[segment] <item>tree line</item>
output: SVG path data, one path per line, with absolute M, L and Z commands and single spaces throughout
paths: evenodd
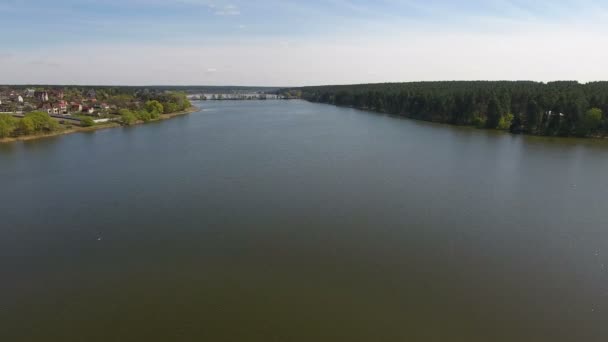
M 0 114 L 0 138 L 4 138 L 17 135 L 29 135 L 39 133 L 46 133 L 55 131 L 59 128 L 59 124 L 46 113 L 37 111 L 35 112 L 30 112 L 20 119 L 15 118 L 8 114 Z
M 191 103 L 187 98 L 185 94 L 172 92 L 164 93 L 155 93 L 143 92 L 136 95 L 141 102 L 145 101 L 143 108 L 136 106 L 133 108 L 124 108 L 119 110 L 120 122 L 125 125 L 132 125 L 138 121 L 147 122 L 159 119 L 162 114 L 169 114 L 187 110 L 191 107 Z
M 575 81 L 564 81 L 544 83 L 528 81 L 448 81 L 444 82 L 425 82 L 324 86 L 284 89 L 279 92 L 284 95 L 298 93 L 300 97 L 308 101 L 345 106 L 404 116 L 416 119 L 460 125 L 471 125 L 483 128 L 508 130 L 514 133 L 523 133 L 553 136 L 605 136 L 608 132 L 608 82 L 596 82 L 581 84 Z

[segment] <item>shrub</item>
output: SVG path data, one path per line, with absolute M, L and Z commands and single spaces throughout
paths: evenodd
M 145 110 L 139 110 L 136 115 L 138 119 L 144 121 L 144 122 L 148 122 L 153 119 L 151 113 Z
M 86 117 L 81 120 L 81 126 L 84 127 L 90 127 L 94 125 L 95 123 L 93 119 L 89 117 Z
M 486 125 L 486 119 L 479 116 L 477 116 L 473 118 L 472 123 L 475 127 L 480 128 L 480 129 L 485 127 Z
M 0 114 L 0 138 L 2 138 L 7 137 L 11 135 L 15 129 L 17 120 L 10 115 L 4 114 Z
M 511 126 L 514 118 L 514 115 L 509 113 L 500 118 L 497 128 L 502 130 L 506 130 L 510 129 Z
M 31 134 L 35 132 L 36 130 L 35 124 L 34 120 L 30 117 L 24 117 L 19 123 L 18 127 L 19 131 L 23 134 Z
M 134 124 L 137 120 L 137 116 L 132 111 L 125 109 L 118 111 L 121 116 L 120 122 L 125 125 L 130 125 Z
M 25 117 L 22 121 L 29 118 L 28 122 L 28 126 L 31 119 L 33 126 L 33 132 L 48 131 L 52 131 L 56 130 L 59 126 L 57 122 L 46 113 L 44 112 L 32 112 L 25 115 Z
M 164 109 L 162 104 L 159 101 L 153 100 L 149 101 L 147 101 L 145 105 L 145 109 L 150 113 L 155 113 L 153 112 L 159 113 L 163 113 Z

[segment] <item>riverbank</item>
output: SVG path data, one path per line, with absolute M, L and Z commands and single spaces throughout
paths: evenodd
M 82 132 L 87 132 L 100 130 L 119 127 L 123 127 L 123 125 L 117 122 L 109 122 L 107 123 L 98 124 L 88 127 L 77 127 L 79 126 L 63 127 L 56 131 L 46 134 L 38 134 L 4 138 L 0 138 L 0 143 L 10 143 L 20 141 L 27 141 L 47 138 Z M 199 107 L 193 106 L 186 110 L 167 114 L 162 114 L 158 119 L 150 121 L 151 122 L 166 120 L 179 116 L 190 114 L 201 109 Z M 137 125 L 144 124 L 144 121 L 138 120 L 137 122 L 131 125 Z

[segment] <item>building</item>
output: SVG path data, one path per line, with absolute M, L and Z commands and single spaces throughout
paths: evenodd
M 59 113 L 64 114 L 68 114 L 68 106 L 67 102 L 63 101 L 61 101 L 56 104 L 55 105 L 54 107 L 58 108 Z
M 49 97 L 48 92 L 44 91 L 36 91 L 34 95 L 35 98 L 40 101 L 45 102 L 49 101 Z
M 92 107 L 91 107 L 86 106 L 82 108 L 82 112 L 85 114 L 89 115 L 93 115 L 95 111 L 96 110 Z
M 39 106 L 39 109 L 48 113 L 49 114 L 58 114 L 54 112 L 56 111 L 50 103 L 44 103 Z
M 83 111 L 83 107 L 80 103 L 72 102 L 70 105 L 70 110 L 73 112 L 81 112 Z
M 94 102 L 93 108 L 97 109 L 98 110 L 109 110 L 110 108 L 110 106 L 108 104 L 104 103 L 96 103 Z
M 28 98 L 34 97 L 36 92 L 35 89 L 26 89 L 24 93 L 24 96 Z
M 24 101 L 23 97 L 19 95 L 17 98 L 17 102 L 22 103 L 20 104 L 24 103 Z
M 56 90 L 53 90 L 52 93 L 53 97 L 55 97 L 57 99 L 63 100 L 64 96 L 64 91 L 60 89 Z

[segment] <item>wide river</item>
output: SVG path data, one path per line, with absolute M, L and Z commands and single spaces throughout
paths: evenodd
M 299 101 L 197 102 L 204 111 L 158 123 L 0 145 L 0 341 L 236 341 L 349 341 L 586 341 L 608 341 L 608 143 L 590 140 L 538 138 L 426 123 L 360 111 Z

